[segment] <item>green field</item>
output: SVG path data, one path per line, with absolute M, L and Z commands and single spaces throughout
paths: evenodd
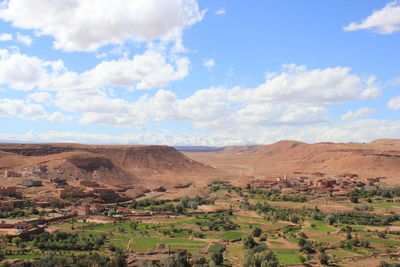
M 311 223 L 315 225 L 315 227 L 311 227 L 311 226 L 306 228 L 306 230 L 312 231 L 323 232 L 327 232 L 331 233 L 336 231 L 334 227 L 327 225 L 327 223 L 323 221 L 315 220 L 310 220 Z
M 235 232 L 229 231 L 231 232 L 227 232 L 219 235 L 218 237 L 222 239 L 229 240 L 233 240 L 241 238 L 245 235 L 244 234 L 239 232 Z
M 22 259 L 29 260 L 39 258 L 43 257 L 41 256 L 43 255 L 35 254 L 29 254 L 25 255 L 5 255 L 5 259 Z
M 224 246 L 222 244 L 218 243 L 214 244 L 207 250 L 210 252 L 217 252 L 221 250 Z
M 275 254 L 280 264 L 301 264 L 301 262 L 300 258 L 301 254 L 299 253 L 290 253 L 276 252 Z
M 130 245 L 130 247 L 133 251 L 137 252 L 150 251 L 156 249 L 156 246 L 159 240 L 158 238 L 150 237 L 139 237 L 141 238 L 136 238 L 132 239 L 132 241 Z

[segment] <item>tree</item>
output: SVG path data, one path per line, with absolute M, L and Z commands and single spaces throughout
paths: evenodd
M 323 265 L 328 265 L 329 263 L 329 257 L 324 251 L 322 254 L 321 252 L 319 259 L 320 259 L 320 263 Z
M 257 244 L 254 240 L 254 239 L 251 235 L 247 235 L 249 236 L 244 237 L 243 241 L 243 245 L 245 249 L 250 249 L 256 246 Z
M 301 248 L 302 247 L 308 242 L 303 238 L 300 238 L 302 239 L 299 239 L 298 244 Z
M 335 216 L 332 214 L 328 214 L 325 218 L 325 222 L 329 224 L 330 225 L 334 224 L 336 220 Z
M 272 251 L 267 249 L 258 253 L 250 253 L 246 258 L 244 265 L 244 267 L 278 267 L 279 263 L 275 255 L 274 255 Z
M 114 260 L 116 267 L 125 267 L 126 265 L 126 256 L 121 250 L 117 250 L 117 251 L 114 257 Z
M 255 237 L 259 237 L 262 233 L 262 229 L 259 227 L 255 227 L 254 229 L 253 227 L 252 235 Z
M 303 264 L 304 264 L 308 261 L 306 259 L 302 254 L 301 256 L 300 254 L 299 259 L 302 263 Z
M 358 197 L 353 195 L 353 197 L 352 195 L 350 199 L 352 203 L 359 203 L 359 198 Z
M 183 214 L 185 210 L 184 206 L 181 204 L 179 204 L 175 206 L 175 211 L 180 214 Z
M 12 238 L 11 242 L 15 244 L 16 244 L 17 247 L 19 247 L 19 246 L 22 241 L 21 237 L 16 237 Z
M 223 256 L 222 252 L 216 252 L 212 254 L 211 259 L 218 265 L 222 264 L 224 259 Z

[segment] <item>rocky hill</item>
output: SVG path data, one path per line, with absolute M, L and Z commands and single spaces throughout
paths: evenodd
M 95 146 L 75 144 L 0 144 L 0 170 L 14 169 L 21 170 L 28 168 L 43 166 L 47 168 L 48 176 L 55 177 L 59 176 L 69 179 L 93 179 L 106 184 L 115 185 L 145 185 L 154 185 L 183 182 L 187 182 L 193 176 L 198 176 L 204 174 L 209 174 L 218 173 L 218 171 L 206 165 L 193 160 L 171 147 L 165 146 Z
M 189 157 L 211 165 L 227 172 L 231 169 L 237 174 L 257 176 L 274 175 L 281 175 L 285 173 L 299 172 L 310 173 L 316 171 L 334 175 L 346 173 L 355 173 L 366 177 L 379 176 L 389 177 L 393 182 L 400 183 L 399 177 L 400 169 L 400 140 L 396 139 L 385 139 L 383 140 L 377 140 L 370 143 L 331 143 L 329 142 L 310 144 L 294 141 L 280 141 L 271 145 L 241 146 L 228 147 L 221 149 L 217 152 L 209 153 L 186 153 Z

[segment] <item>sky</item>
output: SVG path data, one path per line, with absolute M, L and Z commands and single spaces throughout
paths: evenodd
M 223 146 L 273 143 L 280 140 L 296 140 L 309 143 L 322 142 L 365 142 L 385 138 L 400 138 L 400 1 L 368 0 L 137 0 L 0 0 L 0 140 L 16 142 L 69 142 L 95 144 L 145 144 Z

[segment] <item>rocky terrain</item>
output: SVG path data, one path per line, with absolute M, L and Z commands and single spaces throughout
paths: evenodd
M 51 178 L 57 177 L 66 178 L 70 181 L 77 179 L 88 179 L 114 186 L 161 186 L 172 186 L 176 183 L 189 182 L 200 175 L 207 174 L 212 175 L 220 172 L 202 163 L 192 160 L 175 149 L 167 146 L 94 146 L 74 144 L 0 144 L 0 171 L 11 170 L 23 172 L 27 170 L 39 167 L 47 168 L 46 177 Z
M 289 175 L 294 172 L 303 173 L 321 172 L 330 175 L 338 175 L 348 173 L 352 173 L 367 177 L 379 176 L 387 177 L 389 183 L 400 183 L 399 177 L 400 169 L 400 140 L 394 139 L 385 139 L 383 140 L 377 140 L 370 143 L 330 143 L 326 142 L 322 143 L 308 144 L 295 141 L 280 141 L 274 144 L 268 145 L 246 146 L 235 146 L 222 148 L 215 152 L 205 153 L 184 153 L 189 157 L 229 173 L 241 176 L 245 176 L 264 177 L 270 175 L 278 175 L 282 176 L 285 172 Z

